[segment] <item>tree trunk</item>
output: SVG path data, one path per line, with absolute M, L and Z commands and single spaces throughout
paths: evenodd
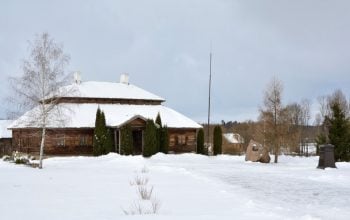
M 278 163 L 278 148 L 276 142 L 275 144 L 275 148 L 274 152 L 275 150 L 274 155 L 275 153 L 274 158 L 274 163 Z
M 44 149 L 45 140 L 46 132 L 46 128 L 44 125 L 42 132 L 41 142 L 40 149 L 39 164 L 39 168 L 42 169 L 42 164 Z

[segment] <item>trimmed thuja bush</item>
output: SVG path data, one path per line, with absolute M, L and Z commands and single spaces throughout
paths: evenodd
M 168 130 L 167 126 L 162 127 L 162 123 L 160 114 L 158 113 L 157 117 L 155 122 L 157 127 L 157 152 L 161 152 L 166 154 L 168 153 L 169 139 Z
M 94 156 L 97 156 L 102 154 L 102 136 L 103 130 L 102 132 L 101 115 L 102 115 L 101 112 L 100 108 L 98 107 L 96 114 L 95 125 L 94 131 L 93 146 L 93 152 Z
M 169 135 L 167 126 L 163 126 L 165 127 L 161 128 L 160 133 L 160 141 L 159 139 L 160 145 L 160 149 L 159 151 L 166 154 L 168 153 L 169 143 Z
M 144 143 L 143 156 L 145 157 L 149 157 L 157 153 L 157 149 L 158 145 L 157 140 L 157 128 L 153 120 L 147 120 L 146 122 L 146 126 L 144 134 Z
M 107 128 L 106 139 L 105 143 L 104 144 L 105 153 L 107 154 L 111 152 L 114 152 L 114 134 L 113 129 L 109 128 Z
M 94 156 L 98 156 L 100 155 L 107 154 L 112 151 L 113 147 L 113 134 L 112 130 L 107 128 L 106 125 L 105 115 L 103 111 L 101 111 L 98 107 L 96 114 L 95 127 L 94 131 L 93 146 L 93 152 Z
M 160 152 L 162 147 L 161 148 L 162 134 L 162 123 L 161 118 L 159 113 L 158 113 L 155 121 L 155 125 L 157 129 L 156 137 L 157 141 L 157 152 Z
M 198 133 L 197 134 L 197 153 L 200 154 L 204 154 L 204 131 L 203 129 L 199 129 Z
M 121 133 L 121 139 L 120 154 L 126 155 L 130 155 L 133 154 L 133 141 L 132 130 L 130 126 L 131 125 L 126 125 L 122 127 L 120 131 Z
M 217 155 L 222 153 L 222 131 L 220 126 L 215 126 L 214 131 L 214 155 Z

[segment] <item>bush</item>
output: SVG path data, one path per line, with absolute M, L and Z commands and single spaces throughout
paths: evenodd
M 197 134 L 197 153 L 200 154 L 205 154 L 204 149 L 204 131 L 203 129 L 199 129 L 199 130 Z
M 132 131 L 130 125 L 126 125 L 122 127 L 120 131 L 121 133 L 121 139 L 120 154 L 125 155 L 129 155 L 133 154 L 133 142 Z
M 106 139 L 104 143 L 105 154 L 107 154 L 114 151 L 114 136 L 113 129 L 109 128 L 105 129 L 107 130 L 106 135 Z
M 214 131 L 214 155 L 222 154 L 222 133 L 221 126 L 215 126 Z
M 15 164 L 29 164 L 30 163 L 29 159 L 25 158 L 21 157 L 23 158 L 17 158 L 14 160 Z
M 113 150 L 114 139 L 112 130 L 107 128 L 106 125 L 106 121 L 104 112 L 99 109 L 101 108 L 98 108 L 96 113 L 95 126 L 94 132 L 93 147 L 93 155 L 96 156 L 107 154 Z
M 149 157 L 157 153 L 157 129 L 153 120 L 147 120 L 146 122 L 146 126 L 144 134 L 144 143 L 143 156 L 145 157 Z
M 165 127 L 161 128 L 160 133 L 160 138 L 159 143 L 160 141 L 160 147 L 159 151 L 165 154 L 169 153 L 168 152 L 169 144 L 169 138 L 168 129 L 165 125 Z
M 161 152 L 166 154 L 168 153 L 169 141 L 168 129 L 167 126 L 162 127 L 162 122 L 160 114 L 158 113 L 157 117 L 155 122 L 157 127 L 157 152 Z
M 161 143 L 163 138 L 162 137 L 162 123 L 160 115 L 160 113 L 158 113 L 155 121 L 155 125 L 157 130 L 156 134 L 157 146 L 157 152 L 160 152 L 162 147 L 162 143 Z
M 99 107 L 98 108 L 96 113 L 95 124 L 94 132 L 93 145 L 93 154 L 94 156 L 98 156 L 102 154 L 102 132 L 103 134 L 101 123 L 101 111 Z
M 13 152 L 12 156 L 9 160 L 14 162 L 16 164 L 24 164 L 28 165 L 30 164 L 30 160 L 31 156 L 27 154 L 22 153 L 15 151 L 17 152 Z

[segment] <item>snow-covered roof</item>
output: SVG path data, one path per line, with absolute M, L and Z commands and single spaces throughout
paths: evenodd
M 150 100 L 165 101 L 163 98 L 156 95 L 140 88 L 134 85 L 125 83 L 100 82 L 93 81 L 83 82 L 78 84 L 74 83 L 70 85 L 62 87 L 59 91 L 57 96 L 66 97 L 71 97 L 94 98 L 102 98 L 123 99 L 139 99 Z
M 229 143 L 236 144 L 244 143 L 244 139 L 238 134 L 234 133 L 224 133 L 223 135 L 224 137 Z
M 107 126 L 118 127 L 135 116 L 140 116 L 147 119 L 151 119 L 155 120 L 158 113 L 160 114 L 163 125 L 166 125 L 170 128 L 201 128 L 202 126 L 192 120 L 170 108 L 160 105 L 136 105 L 114 104 L 79 104 L 61 103 L 59 106 L 61 110 L 64 123 L 60 120 L 58 121 L 56 116 L 50 117 L 52 120 L 48 122 L 47 128 L 93 128 L 95 125 L 96 112 L 98 107 L 105 112 Z M 36 111 L 38 111 L 38 107 L 26 113 L 13 123 L 10 127 L 13 128 L 25 128 L 32 127 L 30 128 L 40 127 L 39 122 L 31 119 L 35 118 Z
M 7 129 L 10 124 L 14 122 L 11 120 L 0 120 L 0 138 L 12 138 L 12 131 Z

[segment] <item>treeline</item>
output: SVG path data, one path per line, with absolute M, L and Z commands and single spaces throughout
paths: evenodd
M 308 143 L 317 143 L 317 152 L 319 146 L 323 144 L 333 144 L 335 147 L 335 156 L 337 161 L 350 161 L 350 103 L 344 94 L 341 90 L 337 90 L 329 95 L 318 97 L 319 113 L 315 116 L 315 120 L 311 125 L 311 113 L 310 109 L 311 103 L 307 98 L 300 101 L 287 104 L 283 103 L 283 87 L 282 82 L 275 78 L 267 85 L 264 95 L 262 107 L 259 110 L 259 117 L 257 121 L 249 121 L 241 123 L 237 122 L 228 122 L 222 121 L 222 126 L 225 132 L 234 132 L 240 134 L 244 139 L 246 145 L 251 138 L 265 145 L 275 157 L 275 162 L 278 162 L 278 155 L 282 153 L 304 155 L 308 155 Z
M 311 116 L 310 111 L 311 102 L 307 100 L 303 100 L 299 103 L 295 103 L 284 105 L 282 101 L 282 97 L 283 87 L 280 81 L 274 78 L 270 83 L 265 91 L 263 105 L 260 111 L 259 123 L 264 127 L 260 129 L 262 132 L 264 142 L 270 146 L 270 150 L 274 153 L 276 163 L 278 160 L 278 156 L 282 148 L 287 149 L 292 149 L 299 146 L 308 141 L 308 136 L 304 127 L 308 127 Z M 350 151 L 349 108 L 349 104 L 346 97 L 341 90 L 337 90 L 333 94 L 325 96 L 319 98 L 320 112 L 316 117 L 316 124 L 318 127 L 316 142 L 317 142 L 317 148 L 322 144 L 333 144 L 335 147 L 335 159 L 338 161 L 349 161 L 350 157 Z M 303 151 L 304 147 L 301 148 L 299 151 Z

